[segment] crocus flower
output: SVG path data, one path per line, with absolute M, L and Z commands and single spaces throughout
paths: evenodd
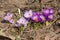
M 12 20 L 13 14 L 9 13 L 7 13 L 7 14 L 3 19 L 10 22 L 10 23 L 14 23 L 13 18 Z
M 47 18 L 47 20 L 54 20 L 54 15 L 53 14 L 49 14 Z
M 24 13 L 24 17 L 27 18 L 31 18 L 32 16 L 32 10 L 27 11 L 27 9 Z
M 22 26 L 20 25 L 27 26 L 28 22 L 28 20 L 27 20 L 23 17 L 21 17 L 17 22 L 16 26 Z
M 43 14 L 44 16 L 48 16 L 50 14 L 54 14 L 54 9 L 52 8 L 48 8 L 43 10 Z
M 35 22 L 39 22 L 39 12 L 33 12 L 32 18 L 31 19 Z
M 40 13 L 39 20 L 40 18 L 40 22 L 45 22 L 46 20 L 45 16 L 41 14 Z

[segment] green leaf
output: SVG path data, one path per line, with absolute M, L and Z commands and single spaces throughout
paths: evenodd
M 34 23 L 34 30 L 37 30 L 39 26 L 38 23 Z
M 27 28 L 24 27 L 21 27 L 20 30 L 23 31 Z

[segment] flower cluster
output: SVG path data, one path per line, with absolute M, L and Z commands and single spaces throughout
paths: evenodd
M 47 20 L 54 20 L 54 9 L 52 8 L 47 8 L 49 9 L 44 9 L 43 12 L 43 14 Z
M 14 20 L 11 18 L 13 18 L 13 14 L 9 13 L 7 13 L 7 14 L 3 19 L 10 22 L 10 23 L 14 23 Z
M 49 20 L 47 21 L 54 20 L 54 9 L 52 8 L 46 8 L 48 9 L 44 9 L 41 15 L 40 12 L 35 11 L 31 10 L 25 10 L 24 13 L 23 17 L 22 17 L 18 20 L 17 21 L 15 25 L 15 26 L 19 26 L 24 25 L 22 26 L 27 26 L 27 25 L 30 19 L 31 20 L 34 22 L 47 22 L 45 21 Z M 13 14 L 7 13 L 7 14 L 4 18 L 4 20 L 6 20 L 10 22 L 10 23 L 14 23 L 13 19 L 12 18 Z
M 54 20 L 54 9 L 52 8 L 46 8 L 48 9 L 44 9 L 41 15 L 40 13 L 35 11 L 34 13 L 32 10 L 26 11 L 24 13 L 24 17 L 30 19 L 35 22 L 44 22 L 48 20 L 48 21 L 53 20 Z

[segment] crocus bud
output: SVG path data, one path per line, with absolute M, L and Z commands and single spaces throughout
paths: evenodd
M 31 19 L 35 22 L 39 22 L 39 12 L 33 12 L 33 15 Z
M 32 16 L 32 10 L 28 10 L 27 12 L 27 9 L 24 13 L 24 17 L 27 18 L 31 18 Z
M 16 26 L 22 26 L 20 25 L 27 26 L 28 22 L 28 20 L 27 20 L 23 17 L 21 17 L 17 22 Z

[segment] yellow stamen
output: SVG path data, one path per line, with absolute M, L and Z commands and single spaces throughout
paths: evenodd
M 38 22 L 38 18 L 34 19 L 37 21 L 35 22 Z
M 45 20 L 45 18 L 42 18 L 42 20 Z

